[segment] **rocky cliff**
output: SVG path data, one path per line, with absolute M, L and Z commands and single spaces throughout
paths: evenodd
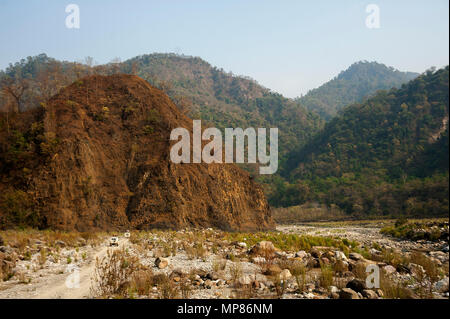
M 64 89 L 48 101 L 40 113 L 41 119 L 34 126 L 42 125 L 43 145 L 39 143 L 40 153 L 44 149 L 49 157 L 44 161 L 34 161 L 34 167 L 24 183 L 20 186 L 33 202 L 32 209 L 38 211 L 41 224 L 45 227 L 69 230 L 117 229 L 132 228 L 140 229 L 196 227 L 215 227 L 227 230 L 247 230 L 252 231 L 268 229 L 274 226 L 269 207 L 260 187 L 253 182 L 248 174 L 233 164 L 175 164 L 170 161 L 170 147 L 174 142 L 169 139 L 171 130 L 177 127 L 185 127 L 192 131 L 192 121 L 177 109 L 165 93 L 151 86 L 139 77 L 128 75 L 92 76 L 78 81 Z M 1 189 L 6 189 L 5 181 L 11 180 L 11 172 L 3 169 L 0 174 L 9 174 L 9 179 L 3 177 Z

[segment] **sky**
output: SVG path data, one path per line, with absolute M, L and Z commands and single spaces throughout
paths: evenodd
M 157 52 L 172 52 L 200 57 L 215 66 L 239 75 L 250 76 L 264 86 L 289 97 L 299 96 L 331 79 L 355 62 L 362 60 L 376 61 L 403 71 L 423 72 L 432 66 L 441 67 L 449 64 L 449 0 L 339 0 L 283 0 L 109 0 L 0 0 L 0 70 L 23 58 L 44 53 L 59 60 L 80 61 L 89 55 L 99 63 L 106 63 L 117 57 L 123 60 L 139 55 Z M 66 19 L 69 14 L 65 10 L 68 4 L 76 4 L 80 11 L 80 29 L 66 27 Z M 379 7 L 379 28 L 367 28 L 366 21 L 369 15 L 373 17 L 374 12 L 365 12 L 370 3 Z

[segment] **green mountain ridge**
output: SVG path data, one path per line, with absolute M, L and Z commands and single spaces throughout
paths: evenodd
M 435 72 L 431 70 L 397 89 L 380 92 L 363 102 L 348 106 L 303 147 L 291 153 L 285 166 L 284 177 L 291 182 L 287 185 L 279 183 L 278 188 L 271 200 L 273 204 L 285 206 L 301 204 L 308 201 L 317 201 L 331 205 L 336 205 L 350 214 L 363 215 L 409 214 L 413 216 L 424 215 L 432 216 L 448 214 L 448 125 L 449 103 L 448 88 L 449 76 L 447 67 Z
M 309 91 L 305 96 L 297 99 L 306 109 L 316 112 L 324 119 L 328 121 L 332 119 L 344 106 L 359 102 L 379 91 L 399 87 L 403 84 L 417 77 L 420 74 L 412 72 L 401 72 L 393 68 L 380 63 L 374 62 L 361 61 L 351 65 L 350 67 L 331 80 L 317 88 Z
M 19 109 L 28 109 L 39 105 L 67 85 L 86 75 L 125 73 L 138 75 L 154 86 L 164 90 L 180 109 L 193 119 L 202 119 L 204 126 L 210 125 L 223 129 L 227 127 L 278 127 L 280 135 L 279 146 L 279 172 L 270 176 L 258 176 L 256 165 L 242 165 L 262 184 L 272 206 L 286 206 L 315 202 L 338 207 L 353 216 L 397 214 L 438 215 L 448 208 L 448 202 L 441 200 L 448 191 L 444 184 L 448 182 L 448 98 L 444 91 L 448 86 L 448 69 L 429 72 L 406 84 L 409 78 L 415 78 L 418 74 L 400 72 L 375 62 L 358 62 L 321 87 L 296 100 L 286 98 L 263 87 L 251 78 L 234 75 L 212 66 L 201 58 L 168 54 L 151 54 L 138 56 L 123 62 L 118 61 L 93 67 L 91 59 L 83 63 L 60 61 L 42 55 L 25 59 L 0 72 L 0 85 L 12 85 L 16 89 L 24 88 Z M 0 97 L 0 111 L 15 105 L 11 97 L 4 93 Z M 321 101 L 324 112 L 318 112 L 313 101 Z

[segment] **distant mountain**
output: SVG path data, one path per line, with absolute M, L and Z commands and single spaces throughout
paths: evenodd
M 290 183 L 272 196 L 271 200 L 272 204 L 287 206 L 309 201 L 317 201 L 337 205 L 348 213 L 357 215 L 404 214 L 425 216 L 448 215 L 448 175 L 449 165 L 448 150 L 449 84 L 449 67 L 436 71 L 431 70 L 397 89 L 379 92 L 364 102 L 351 105 L 343 109 L 339 115 L 326 124 L 323 130 L 300 149 L 291 153 L 283 173 Z
M 417 77 L 420 74 L 411 72 L 401 72 L 392 68 L 376 62 L 369 62 L 363 61 L 352 64 L 347 70 L 343 71 L 336 77 L 318 88 L 311 90 L 304 96 L 298 99 L 301 104 L 308 109 L 317 113 L 327 121 L 336 115 L 344 106 L 361 101 L 379 90 L 386 90 L 395 87 L 400 88 L 401 85 Z

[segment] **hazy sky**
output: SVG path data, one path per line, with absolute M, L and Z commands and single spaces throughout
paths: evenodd
M 111 0 L 74 0 L 70 1 L 54 0 L 0 0 L 0 69 L 25 57 L 45 53 L 53 58 L 74 61 L 91 55 L 98 63 L 105 63 L 118 56 L 123 60 L 137 55 L 156 52 L 174 52 L 201 57 L 212 64 L 237 74 L 250 76 L 266 87 L 290 97 L 295 97 L 329 80 L 354 62 L 361 60 L 377 61 L 404 71 L 422 72 L 431 66 L 441 67 L 449 63 L 449 0 L 390 0 L 386 1 L 330 0 L 287 1 L 243 0 L 131 0 L 127 1 Z M 65 24 L 66 16 L 65 7 L 71 3 L 77 4 L 80 9 L 80 29 L 68 29 Z M 365 26 L 367 4 L 377 4 L 380 9 L 380 29 L 370 29 Z

